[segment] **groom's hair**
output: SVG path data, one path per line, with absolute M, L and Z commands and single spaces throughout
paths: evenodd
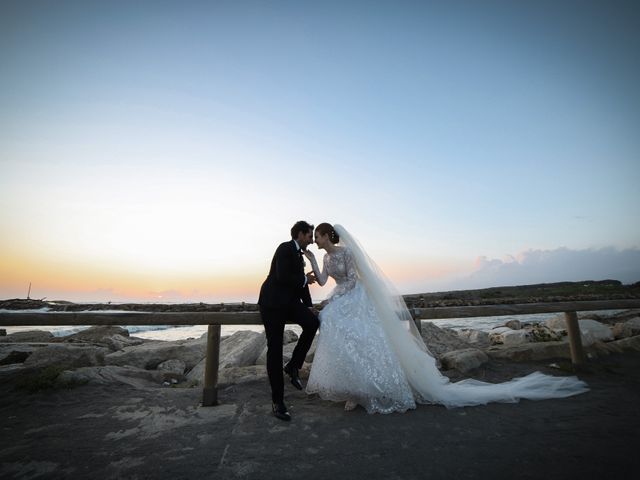
M 295 223 L 291 229 L 291 235 L 292 239 L 296 239 L 298 235 L 299 232 L 305 233 L 305 234 L 309 232 L 309 231 L 313 231 L 314 227 L 313 225 L 308 223 L 305 221 L 299 221 Z

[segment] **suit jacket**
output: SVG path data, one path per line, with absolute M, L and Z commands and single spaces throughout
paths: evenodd
M 308 285 L 303 286 L 305 283 L 304 262 L 302 257 L 298 252 L 295 242 L 292 240 L 279 245 L 273 257 L 269 273 L 261 288 L 258 303 L 261 307 L 274 308 L 282 308 L 302 302 L 306 306 L 311 307 L 312 303 Z

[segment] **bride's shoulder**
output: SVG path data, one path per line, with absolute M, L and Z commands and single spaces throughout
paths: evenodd
M 351 256 L 352 254 L 351 250 L 348 247 L 344 246 L 336 246 L 336 251 L 335 251 L 338 256 Z

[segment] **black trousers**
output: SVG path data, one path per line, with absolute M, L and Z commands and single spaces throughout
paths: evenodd
M 270 308 L 260 306 L 260 311 L 265 330 L 267 341 L 267 370 L 272 392 L 272 402 L 282 402 L 284 398 L 283 360 L 283 337 L 285 323 L 295 323 L 301 326 L 303 330 L 294 349 L 290 363 L 294 367 L 300 369 L 310 348 L 319 326 L 318 318 L 304 304 L 300 303 L 282 308 Z

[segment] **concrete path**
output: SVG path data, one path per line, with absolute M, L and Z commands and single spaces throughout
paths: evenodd
M 8 384 L 0 385 L 0 478 L 183 479 L 379 479 L 620 479 L 640 477 L 640 353 L 609 357 L 592 363 L 592 372 L 580 376 L 593 388 L 589 393 L 568 399 L 504 404 L 449 410 L 439 406 L 422 406 L 405 414 L 369 415 L 361 409 L 346 413 L 342 406 L 310 397 L 287 386 L 286 394 L 294 419 L 290 424 L 271 417 L 266 380 L 254 380 L 220 389 L 221 406 L 199 408 L 201 389 L 83 386 L 28 395 Z M 527 365 L 491 362 L 474 376 L 491 381 L 501 381 L 537 370 L 558 374 L 557 370 L 546 368 L 546 363 Z

